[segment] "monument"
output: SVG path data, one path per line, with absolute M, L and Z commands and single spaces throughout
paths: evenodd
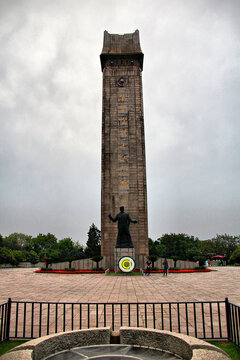
M 112 258 L 116 249 L 131 249 L 138 263 L 139 255 L 145 256 L 149 255 L 148 246 L 148 228 L 147 205 L 146 174 L 144 129 L 142 84 L 141 74 L 143 69 L 143 54 L 141 50 L 138 29 L 134 33 L 121 35 L 104 33 L 103 49 L 100 56 L 103 75 L 102 125 L 102 132 L 101 207 L 101 255 Z M 131 227 L 131 236 L 129 230 L 130 221 L 120 237 L 120 229 L 111 220 L 117 221 L 121 215 L 120 206 L 125 208 L 129 218 L 137 219 L 137 224 Z M 123 246 L 119 246 L 124 232 Z

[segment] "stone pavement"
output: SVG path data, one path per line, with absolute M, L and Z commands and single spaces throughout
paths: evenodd
M 161 302 L 184 301 L 199 301 L 224 300 L 226 296 L 232 302 L 240 306 L 240 267 L 221 267 L 212 269 L 217 270 L 209 273 L 186 273 L 180 274 L 170 273 L 167 278 L 160 274 L 153 274 L 149 277 L 133 276 L 134 277 L 124 276 L 106 276 L 102 274 L 97 275 L 89 274 L 47 274 L 35 273 L 33 269 L 0 269 L 0 303 L 5 302 L 10 296 L 13 300 L 36 301 L 79 302 Z
M 57 304 L 34 304 L 12 303 L 10 337 L 35 337 L 61 331 L 98 326 L 112 326 L 115 330 L 122 326 L 144 326 L 153 328 L 177 331 L 199 337 L 215 337 L 227 336 L 226 327 L 225 304 L 170 304 L 127 305 L 110 304 L 104 305 L 99 303 L 179 302 L 192 301 L 223 301 L 227 296 L 230 302 L 240 305 L 240 267 L 223 267 L 209 273 L 197 273 L 169 274 L 167 278 L 160 274 L 153 274 L 149 276 L 106 276 L 102 274 L 47 274 L 35 273 L 33 269 L 0 269 L 0 303 L 6 302 L 10 296 L 13 301 L 40 302 L 57 302 Z M 90 303 L 90 302 L 99 304 L 87 305 L 71 304 L 72 303 Z M 70 304 L 58 304 L 66 302 Z M 218 326 L 221 322 L 221 330 Z

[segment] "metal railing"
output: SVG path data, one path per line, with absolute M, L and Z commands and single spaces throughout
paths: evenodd
M 213 339 L 229 339 L 239 346 L 240 307 L 229 302 L 227 298 L 223 301 L 170 302 L 136 303 L 80 303 L 13 301 L 9 298 L 8 302 L 0 305 L 0 341 L 7 339 L 31 339 L 63 331 L 109 326 L 114 330 L 118 330 L 121 326 L 142 327 L 173 331 L 208 340 Z
M 226 311 L 227 323 L 228 339 L 237 345 L 240 346 L 240 306 L 234 304 L 229 302 L 227 298 L 226 299 Z
M 9 299 L 7 303 L 0 304 L 0 342 L 5 341 L 3 340 L 9 339 L 10 325 L 11 307 L 11 300 Z

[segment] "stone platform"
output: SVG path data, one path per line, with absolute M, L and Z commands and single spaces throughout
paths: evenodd
M 133 248 L 115 248 L 114 251 L 114 271 L 117 272 L 119 270 L 118 263 L 121 258 L 125 256 L 128 256 L 135 260 L 135 249 Z

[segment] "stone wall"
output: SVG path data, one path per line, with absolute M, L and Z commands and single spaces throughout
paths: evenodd
M 96 263 L 94 262 L 90 259 L 79 259 L 81 260 L 76 260 L 72 262 L 72 267 L 76 270 L 91 270 L 96 267 Z M 112 256 L 108 256 L 104 257 L 102 261 L 99 262 L 99 267 L 101 267 L 106 270 L 107 268 L 114 269 L 114 255 Z M 136 268 L 139 269 L 144 269 L 146 266 L 147 257 L 143 255 L 136 255 L 135 258 L 136 264 Z M 177 267 L 181 268 L 182 269 L 193 269 L 193 268 L 198 266 L 197 263 L 189 261 L 177 261 Z M 69 267 L 69 263 L 67 262 L 62 262 L 60 263 L 52 264 L 51 268 L 57 270 L 64 270 L 64 269 Z M 159 258 L 154 264 L 154 266 L 160 269 L 163 269 L 163 264 L 164 258 Z M 172 259 L 168 259 L 168 263 L 169 267 L 174 267 L 174 262 Z
M 32 264 L 29 262 L 21 262 L 16 266 L 17 265 L 6 264 L 2 264 L 1 263 L 0 268 L 17 268 L 15 267 L 20 268 L 35 268 L 44 267 L 44 263 L 42 262 L 40 262 L 36 264 Z
M 193 269 L 193 268 L 198 266 L 199 265 L 195 262 L 189 261 L 178 260 L 176 264 L 177 267 L 181 269 Z M 164 258 L 159 258 L 155 263 L 154 261 L 154 266 L 160 269 L 163 269 L 164 265 L 163 267 Z M 168 260 L 168 264 L 169 268 L 174 267 L 174 260 L 172 259 L 166 259 Z

